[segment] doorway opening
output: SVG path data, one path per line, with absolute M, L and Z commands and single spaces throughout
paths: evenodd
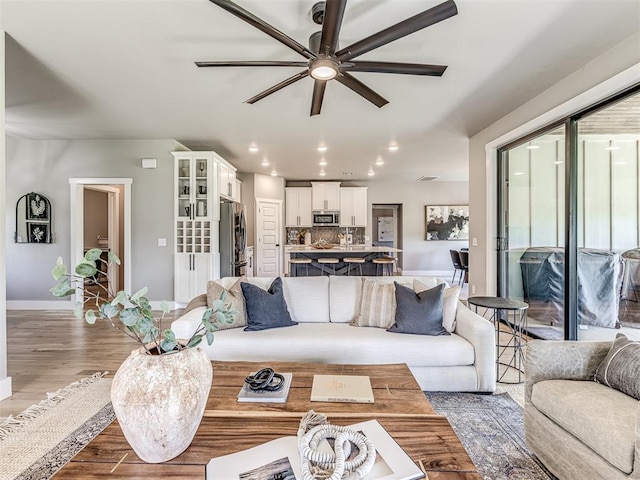
M 402 204 L 372 204 L 372 245 L 402 249 L 402 245 L 403 241 L 402 236 Z M 403 271 L 402 252 L 397 253 L 396 267 L 399 275 Z
M 92 248 L 102 248 L 106 260 L 108 251 L 120 257 L 121 266 L 113 266 L 107 270 L 98 278 L 106 283 L 107 279 L 115 291 L 122 290 L 130 291 L 131 279 L 131 190 L 132 178 L 89 178 L 75 179 L 69 179 L 71 198 L 70 206 L 71 246 L 70 265 L 75 265 L 81 261 L 86 251 Z M 98 284 L 85 287 L 102 290 Z M 84 293 L 78 291 L 78 296 Z

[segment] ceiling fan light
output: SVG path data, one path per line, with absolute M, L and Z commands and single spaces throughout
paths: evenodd
M 322 166 L 326 166 L 328 163 L 324 158 L 320 160 L 319 165 Z
M 319 59 L 314 62 L 310 69 L 310 74 L 314 79 L 319 80 L 330 80 L 334 78 L 338 75 L 338 71 L 337 66 L 333 61 L 325 59 Z

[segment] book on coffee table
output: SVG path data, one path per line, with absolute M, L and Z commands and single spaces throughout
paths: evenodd
M 254 402 L 258 403 L 262 402 L 271 403 L 286 403 L 292 380 L 292 373 L 282 373 L 285 383 L 283 388 L 277 391 L 259 391 L 251 390 L 245 382 L 238 394 L 237 401 L 240 402 Z M 256 374 L 253 371 L 251 375 Z
M 253 479 L 273 479 L 302 480 L 297 436 L 286 436 L 236 453 L 214 458 L 206 466 L 206 480 Z M 363 480 L 414 480 L 425 478 L 424 473 L 376 419 L 348 426 L 349 428 L 362 433 L 373 443 L 376 451 L 376 459 L 372 469 Z M 323 451 L 332 451 L 330 444 L 326 439 L 317 448 Z M 356 448 L 352 454 L 358 453 Z
M 333 402 L 368 403 L 374 403 L 374 397 L 369 376 L 337 375 L 314 375 L 310 401 Z

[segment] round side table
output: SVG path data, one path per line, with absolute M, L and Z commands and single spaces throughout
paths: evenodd
M 519 300 L 501 297 L 475 296 L 467 299 L 469 305 L 474 305 L 476 313 L 478 313 L 478 307 L 484 308 L 483 317 L 486 312 L 492 310 L 492 315 L 488 319 L 494 323 L 496 339 L 496 374 L 497 382 L 517 384 L 524 382 L 524 352 L 523 348 L 527 344 L 523 333 L 527 326 L 527 314 L 528 304 Z M 503 380 L 510 368 L 517 372 L 518 381 L 507 381 Z M 500 343 L 500 333 L 508 337 L 507 343 Z M 508 329 L 500 331 L 500 320 Z M 500 365 L 507 367 L 500 373 Z

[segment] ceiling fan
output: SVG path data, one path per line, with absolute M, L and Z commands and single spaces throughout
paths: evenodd
M 323 15 L 314 15 L 314 21 L 322 23 L 322 30 L 315 38 L 316 47 L 306 47 L 241 7 L 229 0 L 209 0 L 305 57 L 307 61 L 221 61 L 195 62 L 198 67 L 304 67 L 304 70 L 286 79 L 249 99 L 245 103 L 252 104 L 310 75 L 314 80 L 314 85 L 310 116 L 316 115 L 320 113 L 327 81 L 334 79 L 343 85 L 357 93 L 378 107 L 384 106 L 388 101 L 363 83 L 350 74 L 352 72 L 368 72 L 436 76 L 442 76 L 447 67 L 439 65 L 369 61 L 354 61 L 355 58 L 389 43 L 458 14 L 454 0 L 449 0 L 367 37 L 346 47 L 338 49 L 338 39 L 347 0 L 326 0 Z M 314 43 L 312 35 L 309 43 Z

